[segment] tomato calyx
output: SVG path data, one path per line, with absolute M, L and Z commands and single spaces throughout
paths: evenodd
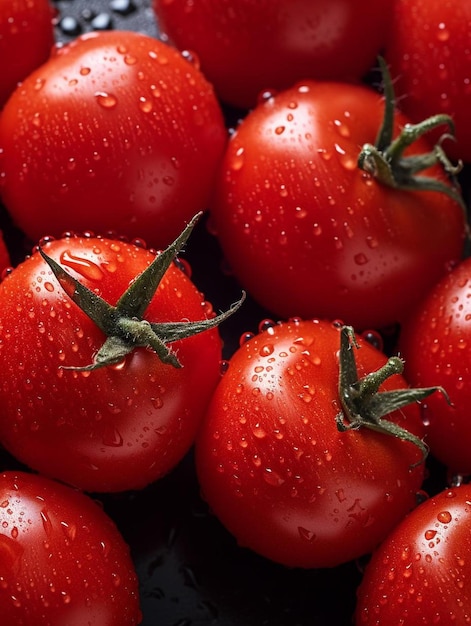
M 383 79 L 385 104 L 383 121 L 374 145 L 369 143 L 364 144 L 358 157 L 358 167 L 372 176 L 381 183 L 393 188 L 412 191 L 436 191 L 445 194 L 458 203 L 466 213 L 465 204 L 455 178 L 463 166 L 461 161 L 455 165 L 448 158 L 442 146 L 444 139 L 454 139 L 454 123 L 452 118 L 445 114 L 436 114 L 416 124 L 406 124 L 399 135 L 393 140 L 395 96 L 390 72 L 383 58 L 378 58 Z M 404 156 L 404 151 L 420 137 L 441 126 L 447 126 L 448 132 L 443 133 L 430 152 L 416 155 Z M 452 181 L 450 185 L 433 177 L 420 175 L 419 173 L 437 164 L 441 166 Z
M 359 378 L 356 365 L 353 348 L 360 348 L 355 336 L 353 328 L 349 326 L 342 326 L 341 333 L 339 359 L 339 395 L 342 409 L 336 416 L 337 429 L 341 432 L 358 429 L 365 427 L 400 439 L 411 443 L 418 447 L 422 454 L 422 458 L 413 467 L 423 462 L 428 454 L 428 447 L 424 441 L 406 429 L 383 417 L 411 403 L 420 401 L 437 391 L 442 393 L 448 401 L 447 392 L 441 387 L 411 388 L 380 392 L 379 388 L 384 381 L 395 374 L 402 374 L 405 364 L 399 356 L 391 356 L 383 366 L 377 370 Z
M 212 318 L 195 321 L 152 323 L 142 318 L 152 299 L 165 273 L 185 244 L 201 214 L 199 212 L 188 224 L 176 240 L 163 251 L 159 253 L 148 267 L 134 279 L 128 288 L 121 296 L 115 306 L 111 305 L 76 279 L 38 246 L 39 252 L 52 271 L 61 286 L 72 300 L 100 329 L 107 337 L 89 365 L 83 366 L 62 366 L 63 370 L 88 371 L 119 363 L 137 347 L 152 349 L 163 363 L 179 368 L 183 367 L 176 354 L 168 344 L 181 340 L 215 327 L 235 312 L 241 305 L 245 298 L 244 292 L 239 300 L 226 311 Z

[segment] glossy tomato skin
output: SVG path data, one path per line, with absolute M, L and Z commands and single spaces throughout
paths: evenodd
M 3 61 L 0 79 L 0 110 L 19 83 L 49 58 L 54 42 L 53 17 L 52 6 L 48 0 L 0 0 L 0 57 Z
M 198 69 L 177 51 L 152 37 L 133 32 L 109 31 L 87 34 L 60 48 L 50 60 L 26 79 L 6 106 L 0 119 L 2 198 L 17 225 L 34 241 L 47 234 L 61 236 L 63 232 L 91 230 L 100 233 L 112 230 L 129 237 L 143 237 L 149 245 L 163 249 L 173 241 L 193 215 L 206 207 L 216 168 L 222 156 L 227 136 L 222 113 L 211 86 Z
M 471 445 L 471 426 L 469 420 L 469 409 L 471 402 L 471 390 L 468 383 L 471 366 L 471 355 L 469 349 L 471 338 L 471 258 L 466 258 L 452 272 L 436 285 L 406 321 L 401 330 L 399 341 L 399 349 L 406 361 L 405 370 L 407 378 L 412 385 L 442 385 L 449 395 L 450 404 L 442 397 L 432 396 L 424 402 L 424 419 L 427 426 L 427 441 L 432 453 L 454 473 L 471 474 L 471 460 L 469 452 Z
M 245 342 L 231 359 L 229 367 L 217 387 L 196 441 L 196 465 L 202 493 L 210 508 L 240 544 L 274 561 L 292 567 L 316 568 L 336 566 L 371 551 L 413 506 L 423 478 L 423 466 L 409 467 L 420 459 L 420 452 L 411 444 L 365 429 L 338 432 L 335 419 L 340 409 L 338 394 L 338 370 L 339 328 L 326 321 L 302 321 L 279 324 Z M 363 341 L 357 352 L 357 363 L 360 374 L 377 369 L 386 361 L 385 356 Z M 410 406 L 392 418 L 420 436 L 423 429 L 416 406 Z M 406 387 L 404 379 L 397 374 L 386 383 L 388 389 Z
M 444 623 L 449 624 L 468 624 L 471 610 L 470 580 L 471 576 L 471 491 L 469 484 L 443 491 L 418 506 L 396 527 L 374 554 L 366 569 L 359 588 L 355 626 L 415 626 Z
M 35 470 L 88 491 L 119 491 L 141 488 L 168 472 L 184 455 L 190 447 L 212 392 L 219 378 L 221 343 L 218 330 L 214 329 L 172 344 L 183 367 L 178 368 L 162 363 L 154 352 L 141 348 L 134 350 L 121 364 L 78 373 L 61 367 L 89 365 L 105 338 L 95 324 L 70 300 L 38 253 L 34 254 L 18 266 L 0 285 L 0 353 L 4 367 L 0 395 L 0 440 L 10 453 Z M 45 251 L 75 277 L 111 304 L 115 304 L 133 278 L 145 268 L 155 256 L 149 251 L 123 242 L 106 239 L 77 237 L 56 240 L 44 246 Z M 165 321 L 200 320 L 213 315 L 211 308 L 186 274 L 172 264 L 168 270 L 145 314 L 145 319 L 152 322 Z
M 458 0 L 398 0 L 395 4 L 385 56 L 393 78 L 399 106 L 415 123 L 437 113 L 446 113 L 452 117 L 456 126 L 456 141 L 447 141 L 444 145 L 450 155 L 471 163 L 471 125 L 469 121 L 469 111 L 471 104 L 471 51 L 469 47 L 469 37 L 471 30 L 471 3 Z
M 358 154 L 363 143 L 374 143 L 382 119 L 384 103 L 379 95 L 366 87 L 334 83 L 305 82 L 266 101 L 251 112 L 239 125 L 228 146 L 218 179 L 212 209 L 214 227 L 231 270 L 251 295 L 278 319 L 293 316 L 340 319 L 360 330 L 397 323 L 420 297 L 461 258 L 465 233 L 465 217 L 459 205 L 443 194 L 435 192 L 407 192 L 385 186 L 357 167 Z M 416 152 L 429 152 L 430 146 L 422 140 L 415 145 Z M 396 116 L 396 132 L 408 121 L 401 115 Z M 443 180 L 443 175 L 436 168 L 425 173 Z
M 141 623 L 138 582 L 128 546 L 116 526 L 99 505 L 82 493 L 38 475 L 21 472 L 5 472 L 0 475 L 0 601 L 2 609 L 2 623 L 8 626 L 107 626 L 131 626 Z
M 201 0 L 197 3 L 187 0 L 154 0 L 153 5 L 161 29 L 177 47 L 197 52 L 203 70 L 214 85 L 221 99 L 229 104 L 245 108 L 254 106 L 260 93 L 268 89 L 284 89 L 290 87 L 298 80 L 309 78 L 352 81 L 361 79 L 375 62 L 386 41 L 393 5 L 392 0 L 383 0 L 374 4 L 356 3 L 349 0 Z

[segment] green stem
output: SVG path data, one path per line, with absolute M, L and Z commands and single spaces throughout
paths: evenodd
M 385 60 L 380 57 L 379 62 L 383 78 L 385 105 L 383 120 L 374 145 L 368 143 L 363 146 L 358 157 L 358 166 L 383 184 L 398 189 L 414 191 L 431 191 L 443 193 L 459 204 L 466 216 L 466 207 L 458 184 L 455 177 L 462 168 L 462 163 L 453 164 L 447 156 L 441 145 L 445 138 L 454 139 L 454 124 L 452 118 L 445 114 L 434 115 L 416 124 L 406 124 L 398 136 L 393 140 L 395 104 L 395 96 L 391 76 Z M 404 156 L 405 150 L 426 134 L 444 125 L 448 131 L 442 134 L 437 144 L 427 153 L 409 156 Z M 450 178 L 450 184 L 429 176 L 416 176 L 420 172 L 439 164 Z
M 342 409 L 336 417 L 336 421 L 339 431 L 343 432 L 364 427 L 389 435 L 414 444 L 421 452 L 422 456 L 417 465 L 424 461 L 428 453 L 428 448 L 422 440 L 412 433 L 394 422 L 383 417 L 414 402 L 420 401 L 437 391 L 442 392 L 448 400 L 447 392 L 441 387 L 434 387 L 413 389 L 409 388 L 380 392 L 379 388 L 387 379 L 396 374 L 402 374 L 404 365 L 403 361 L 397 356 L 391 356 L 382 367 L 360 378 L 358 376 L 353 348 L 358 349 L 359 345 L 352 327 L 346 326 L 341 328 L 339 363 L 339 395 Z
M 170 265 L 188 239 L 201 213 L 199 213 L 189 223 L 178 238 L 165 250 L 157 255 L 150 265 L 138 276 L 133 280 L 128 288 L 122 295 L 115 306 L 111 305 L 72 276 L 40 247 L 39 252 L 52 271 L 59 283 L 72 300 L 95 324 L 106 335 L 106 339 L 94 357 L 93 362 L 85 366 L 66 366 L 62 368 L 78 371 L 88 371 L 118 363 L 128 354 L 138 347 L 148 348 L 154 351 L 161 361 L 176 367 L 182 366 L 169 344 L 215 327 L 235 312 L 246 298 L 243 292 L 241 299 L 224 312 L 212 318 L 194 321 L 153 323 L 142 318 L 156 292 L 159 284 Z

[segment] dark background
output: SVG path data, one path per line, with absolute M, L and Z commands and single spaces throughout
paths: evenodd
M 353 562 L 331 570 L 293 570 L 272 563 L 239 546 L 211 514 L 200 497 L 194 469 L 192 451 L 171 474 L 140 492 L 97 496 L 116 523 L 130 546 L 140 581 L 143 626 L 347 626 L 351 624 L 356 591 L 365 562 Z M 104 28 L 124 28 L 159 36 L 150 0 L 62 0 L 52 3 L 58 9 L 56 34 L 58 42 L 65 42 L 84 32 Z M 216 240 L 210 235 L 204 220 L 197 225 L 184 255 L 192 267 L 194 281 L 218 310 L 223 310 L 240 297 L 240 287 L 223 272 L 223 259 Z M 258 324 L 268 315 L 249 298 L 242 311 L 223 324 L 221 331 L 225 344 L 224 354 L 227 359 L 235 350 L 242 332 L 256 332 Z M 30 244 L 10 225 L 4 211 L 2 215 L 9 245 L 13 247 L 14 261 L 19 261 L 30 249 Z M 435 492 L 445 480 L 442 469 L 429 458 L 429 468 L 433 469 L 433 484 L 429 482 L 424 486 Z M 18 463 L 0 451 L 2 467 L 18 467 Z M 238 117 L 232 110 L 228 115 L 228 124 Z

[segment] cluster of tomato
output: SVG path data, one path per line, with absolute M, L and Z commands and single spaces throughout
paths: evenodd
M 201 493 L 211 510 L 242 546 L 286 568 L 332 568 L 368 555 L 353 620 L 358 625 L 466 624 L 471 620 L 471 491 L 464 478 L 470 473 L 471 267 L 468 257 L 467 169 L 471 161 L 471 50 L 471 5 L 459 1 L 383 0 L 369 6 L 346 0 L 207 1 L 153 0 L 161 37 L 123 30 L 92 32 L 54 49 L 53 13 L 47 0 L 5 1 L 0 2 L 0 55 L 8 59 L 0 83 L 0 187 L 6 243 L 2 242 L 0 297 L 0 444 L 23 468 L 0 474 L 0 602 L 6 626 L 97 624 L 115 626 L 141 623 L 139 585 L 129 549 L 111 518 L 88 495 L 140 490 L 170 473 L 192 449 Z M 180 253 L 185 246 L 191 254 L 193 229 L 204 228 L 220 249 L 227 267 L 209 302 Z M 234 346 L 223 342 L 223 328 L 246 309 L 268 314 Z M 427 476 L 427 453 L 448 470 L 449 483 L 418 505 L 417 496 Z M 230 289 L 237 285 L 237 301 L 218 315 L 213 308 Z

